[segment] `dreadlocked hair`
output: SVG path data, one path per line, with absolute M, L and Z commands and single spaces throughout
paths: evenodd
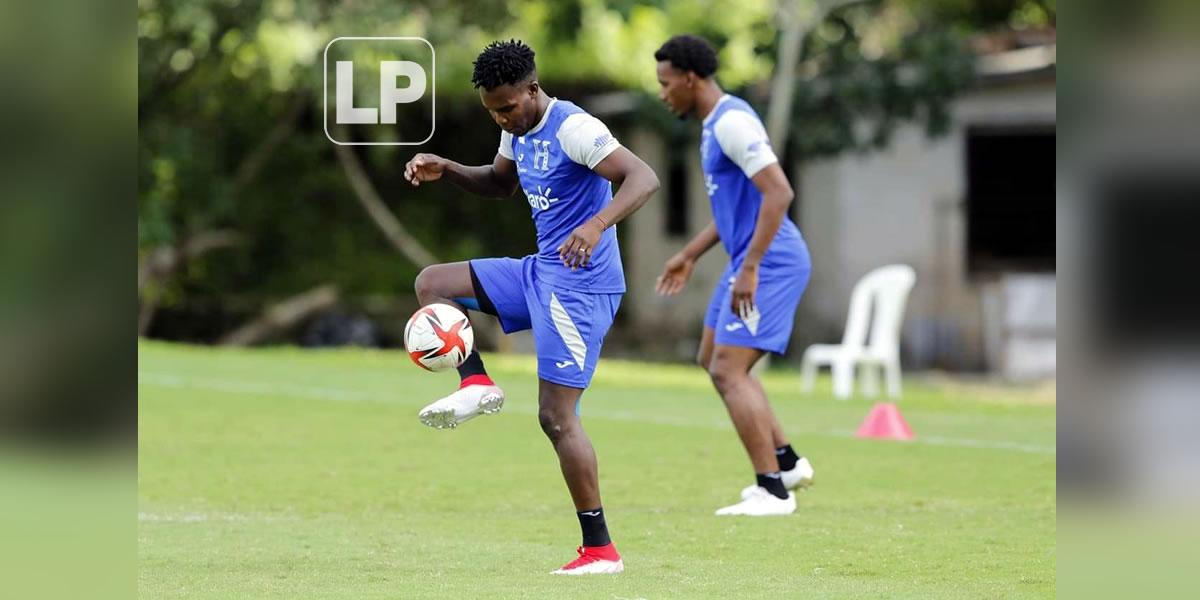
M 472 79 L 475 88 L 483 88 L 489 91 L 502 85 L 513 84 L 523 81 L 535 72 L 534 51 L 522 41 L 512 39 L 508 41 L 494 41 L 482 51 L 474 62 L 474 69 Z

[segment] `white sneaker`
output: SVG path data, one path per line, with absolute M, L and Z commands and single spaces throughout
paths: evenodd
M 796 509 L 795 493 L 789 491 L 787 499 L 780 499 L 761 487 L 755 485 L 747 497 L 737 504 L 719 509 L 714 513 L 719 516 L 730 515 L 759 516 L 792 514 Z
M 454 428 L 480 414 L 494 414 L 500 411 L 504 402 L 504 393 L 499 387 L 492 385 L 469 385 L 423 408 L 419 414 L 420 421 L 426 425 L 438 429 Z
M 807 458 L 801 457 L 797 462 L 793 469 L 786 471 L 781 471 L 781 478 L 785 488 L 791 490 L 802 489 L 812 485 L 814 478 L 814 470 Z M 741 491 L 741 496 L 744 500 L 758 486 L 753 484 L 748 486 Z

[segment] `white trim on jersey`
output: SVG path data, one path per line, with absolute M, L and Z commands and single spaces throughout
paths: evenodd
M 550 313 L 556 329 L 567 347 L 580 370 L 584 370 L 586 360 L 587 346 L 565 308 L 553 292 L 550 299 Z
M 753 176 L 767 166 L 779 162 L 771 147 L 767 134 L 761 122 L 749 112 L 734 109 L 726 111 L 716 122 L 713 127 L 714 136 L 724 154 L 741 169 L 748 178 Z
M 592 169 L 621 145 L 600 120 L 587 113 L 575 113 L 565 118 L 555 134 L 565 154 L 573 161 Z
M 515 162 L 515 158 L 512 149 L 512 136 L 507 131 L 501 130 L 500 142 L 499 143 L 498 154 L 506 158 Z
M 706 126 L 713 118 L 715 116 L 720 105 L 726 101 L 730 98 L 729 94 L 723 94 L 714 105 L 712 109 L 708 115 L 704 118 L 702 122 L 702 126 Z
M 545 110 L 541 119 L 533 128 L 528 131 L 525 135 L 532 135 L 537 133 L 544 127 L 550 116 L 552 110 L 558 98 L 551 98 L 551 99 Z

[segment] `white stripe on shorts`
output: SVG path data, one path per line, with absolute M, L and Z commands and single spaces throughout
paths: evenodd
M 580 370 L 583 371 L 586 360 L 587 347 L 578 330 L 565 309 L 553 292 L 550 301 L 550 313 L 555 326 L 560 336 L 566 345 Z

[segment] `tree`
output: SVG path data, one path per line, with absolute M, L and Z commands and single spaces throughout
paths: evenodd
M 669 35 L 686 32 L 704 35 L 719 47 L 722 84 L 764 107 L 780 148 L 799 159 L 873 147 L 885 143 L 897 123 L 923 122 L 933 134 L 946 127 L 948 101 L 970 84 L 972 55 L 965 42 L 970 33 L 995 27 L 1042 26 L 1054 23 L 1054 0 L 780 0 L 800 15 L 780 31 L 780 4 L 773 0 L 638 1 L 634 0 L 398 0 L 140 0 L 138 11 L 138 245 L 143 323 L 195 304 L 210 323 L 191 336 L 211 340 L 284 298 L 328 284 L 338 290 L 341 303 L 373 295 L 398 297 L 409 292 L 419 266 L 435 259 L 458 260 L 483 252 L 518 255 L 531 250 L 532 231 L 527 213 L 463 195 L 449 186 L 407 187 L 399 173 L 413 149 L 389 147 L 337 151 L 321 131 L 322 89 L 321 54 L 327 42 L 338 35 L 419 35 L 437 47 L 438 135 L 422 149 L 477 163 L 491 160 L 498 136 L 470 83 L 471 63 L 479 49 L 491 40 L 518 36 L 536 48 L 540 74 L 556 94 L 576 98 L 618 89 L 635 95 L 639 107 L 629 125 L 656 128 L 670 136 L 689 135 L 657 104 L 652 53 Z M 802 135 L 778 133 L 791 122 Z

